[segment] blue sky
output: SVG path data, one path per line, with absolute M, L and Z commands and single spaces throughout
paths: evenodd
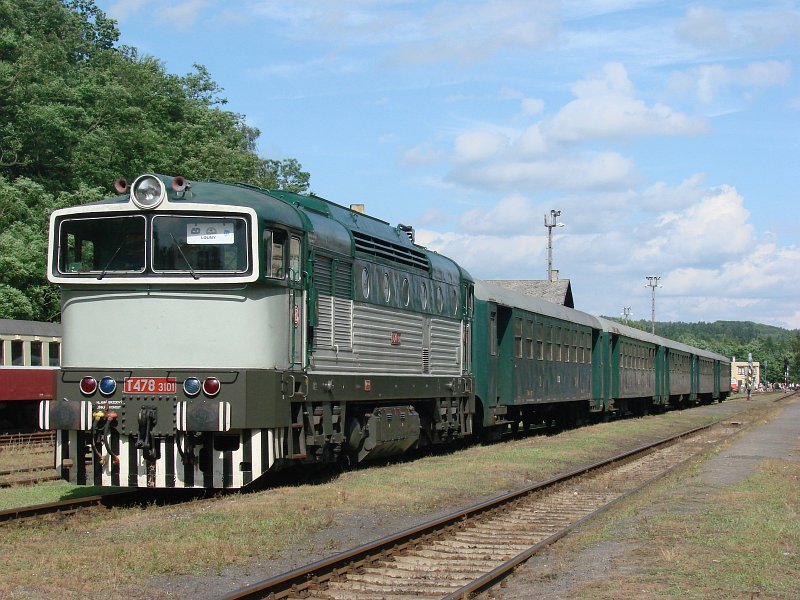
M 394 224 L 413 224 L 419 242 L 459 261 L 478 279 L 545 279 L 547 269 L 545 214 L 558 209 L 565 227 L 554 230 L 554 268 L 571 281 L 577 309 L 614 316 L 631 306 L 634 319 L 650 318 L 649 274 L 662 277 L 656 298 L 656 319 L 676 321 L 749 320 L 800 329 L 800 73 L 800 8 L 795 1 L 701 2 L 630 0 L 468 0 L 445 2 L 390 0 L 185 0 L 97 0 L 96 4 L 119 22 L 123 42 L 162 60 L 171 73 L 186 74 L 195 62 L 207 66 L 228 100 L 227 109 L 246 115 L 248 124 L 260 128 L 259 153 L 268 158 L 297 158 L 311 174 L 311 190 L 339 204 L 363 203 L 370 214 Z

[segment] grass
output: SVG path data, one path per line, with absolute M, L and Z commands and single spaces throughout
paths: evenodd
M 691 527 L 681 515 L 669 514 L 648 523 L 648 532 L 657 544 L 671 553 L 671 560 L 662 562 L 651 574 L 665 583 L 660 586 L 663 595 L 693 595 L 697 597 L 746 597 L 750 595 L 779 598 L 800 598 L 800 478 L 800 463 L 785 461 L 764 462 L 757 474 L 710 501 L 692 519 Z
M 621 543 L 626 549 L 607 566 L 614 578 L 586 583 L 573 592 L 575 597 L 590 599 L 691 598 L 706 599 L 729 598 L 800 598 L 800 463 L 781 460 L 763 461 L 753 475 L 715 495 L 705 496 L 703 487 L 695 488 L 691 482 L 703 466 L 697 461 L 611 510 L 600 523 L 562 542 L 557 552 L 560 557 L 576 552 L 602 554 L 605 548 Z
M 474 446 L 450 454 L 343 473 L 326 483 L 276 488 L 257 493 L 231 496 L 212 502 L 200 501 L 185 505 L 99 512 L 54 523 L 6 525 L 0 540 L 0 553 L 7 558 L 0 586 L 0 597 L 21 598 L 47 597 L 57 592 L 61 598 L 103 597 L 109 587 L 130 598 L 163 596 L 165 591 L 149 589 L 151 576 L 172 578 L 216 576 L 230 569 L 246 569 L 255 562 L 271 560 L 294 548 L 293 555 L 304 556 L 317 545 L 328 550 L 349 543 L 351 523 L 369 523 L 378 529 L 389 526 L 400 528 L 435 511 L 455 509 L 476 498 L 496 494 L 608 456 L 666 434 L 711 421 L 714 417 L 699 409 L 640 419 L 596 425 L 554 436 L 542 436 L 484 446 Z M 47 493 L 73 495 L 75 487 L 60 484 Z M 719 407 L 731 413 L 745 407 L 745 402 L 731 402 Z M 7 493 L 18 490 L 0 490 L 0 505 L 11 502 Z M 747 403 L 749 410 L 763 409 L 767 402 Z M 34 488 L 19 488 L 20 492 L 34 494 Z

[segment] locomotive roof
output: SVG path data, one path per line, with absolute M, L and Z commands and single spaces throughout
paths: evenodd
M 186 192 L 176 192 L 171 189 L 172 177 L 157 175 L 165 184 L 169 205 L 163 209 L 175 208 L 181 204 L 203 204 L 241 206 L 253 209 L 260 220 L 310 232 L 312 244 L 343 255 L 352 256 L 359 247 L 356 236 L 367 244 L 373 244 L 377 241 L 388 242 L 389 251 L 380 255 L 385 256 L 397 251 L 424 256 L 433 279 L 458 285 L 461 280 L 472 281 L 472 277 L 453 260 L 413 243 L 406 232 L 379 219 L 350 209 L 318 196 L 299 194 L 283 190 L 272 190 L 246 184 L 220 182 L 215 180 L 191 182 L 191 187 Z M 88 206 L 125 204 L 130 202 L 128 193 L 86 205 Z
M 0 334 L 51 337 L 61 337 L 61 323 L 53 323 L 23 320 L 0 319 Z
M 484 281 L 475 281 L 475 297 L 483 300 L 497 302 L 498 304 L 522 308 L 529 311 L 599 329 L 600 324 L 597 318 L 592 315 L 535 297 L 520 293 L 504 287 Z

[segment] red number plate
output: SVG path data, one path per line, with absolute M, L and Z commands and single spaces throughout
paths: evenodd
M 128 394 L 172 394 L 176 393 L 177 389 L 176 379 L 173 377 L 126 377 L 124 380 L 123 393 Z

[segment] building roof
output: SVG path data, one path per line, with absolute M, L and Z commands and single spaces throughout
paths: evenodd
M 541 280 L 489 280 L 486 282 L 496 285 L 530 296 L 574 309 L 574 304 L 570 280 L 566 279 L 560 279 L 555 281 Z
M 20 320 L 0 319 L 0 334 L 9 335 L 42 336 L 40 337 L 61 337 L 61 324 L 55 323 Z

